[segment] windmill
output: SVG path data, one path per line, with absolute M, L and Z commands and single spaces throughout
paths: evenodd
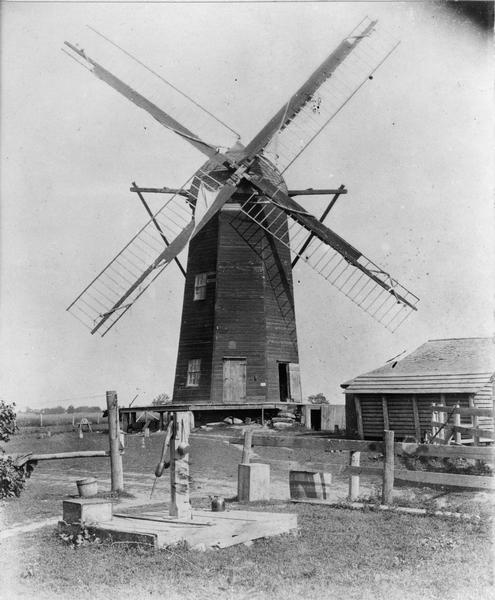
M 292 275 L 292 269 L 300 259 L 380 323 L 394 331 L 416 307 L 419 298 L 322 222 L 338 197 L 348 191 L 342 186 L 335 190 L 289 190 L 282 175 L 373 74 L 398 45 L 377 35 L 376 22 L 366 18 L 346 37 L 246 146 L 239 142 L 226 151 L 207 142 L 75 46 L 66 42 L 74 57 L 98 77 L 206 156 L 208 160 L 179 188 L 141 188 L 134 183 L 131 190 L 138 194 L 151 218 L 67 309 L 95 333 L 106 334 L 164 270 L 175 261 L 186 277 L 173 402 L 260 406 L 267 402 L 301 401 Z M 319 220 L 294 200 L 294 196 L 332 192 L 332 202 Z M 154 214 L 143 197 L 146 192 L 169 193 L 169 200 Z M 177 258 L 189 243 L 187 269 Z

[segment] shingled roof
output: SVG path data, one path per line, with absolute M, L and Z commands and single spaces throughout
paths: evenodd
M 361 393 L 476 393 L 493 381 L 495 370 L 494 338 L 453 338 L 447 339 L 430 340 L 399 361 L 392 361 L 377 369 L 359 376 L 342 384 L 346 392 Z

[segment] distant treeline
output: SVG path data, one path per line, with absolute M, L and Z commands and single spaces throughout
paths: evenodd
M 74 407 L 72 404 L 67 407 L 60 406 L 48 408 L 34 409 L 27 407 L 25 413 L 44 414 L 62 414 L 66 413 L 70 414 L 75 413 L 90 413 L 101 412 L 102 409 L 98 406 L 80 406 Z

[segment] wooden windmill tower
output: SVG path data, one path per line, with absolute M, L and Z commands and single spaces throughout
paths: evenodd
M 288 190 L 282 174 L 389 56 L 398 44 L 385 41 L 376 33 L 376 22 L 366 19 L 349 34 L 245 147 L 239 143 L 225 152 L 208 143 L 76 47 L 66 42 L 76 57 L 97 76 L 209 158 L 206 163 L 179 189 L 130 188 L 138 193 L 152 218 L 67 308 L 95 333 L 105 335 L 167 266 L 176 261 L 185 275 L 184 301 L 173 398 L 174 403 L 194 403 L 259 405 L 289 400 L 301 402 L 292 274 L 292 268 L 300 258 L 364 310 L 391 330 L 395 330 L 417 305 L 418 298 L 322 222 L 328 211 L 319 220 L 293 199 L 297 194 L 333 193 L 331 205 L 344 190 Z M 162 208 L 152 215 L 142 194 L 158 191 L 172 195 Z M 178 254 L 189 244 L 187 269 L 178 263 Z

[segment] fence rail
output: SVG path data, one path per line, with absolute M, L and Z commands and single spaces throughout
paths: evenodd
M 350 455 L 349 465 L 340 470 L 339 473 L 349 475 L 349 498 L 354 501 L 359 495 L 359 475 L 367 475 L 383 477 L 382 503 L 387 505 L 391 502 L 395 480 L 427 485 L 438 485 L 456 488 L 463 488 L 483 490 L 494 490 L 494 477 L 443 472 L 419 471 L 395 467 L 395 456 L 408 458 L 421 457 L 463 458 L 469 460 L 481 460 L 492 465 L 495 461 L 494 447 L 480 446 L 470 447 L 394 442 L 394 431 L 385 431 L 385 442 L 376 441 L 332 439 L 310 435 L 271 435 L 246 432 L 243 438 L 232 438 L 230 444 L 244 444 L 243 455 L 248 456 L 252 446 L 283 447 L 292 449 L 301 448 L 330 452 L 348 451 Z M 360 466 L 360 453 L 383 453 L 383 466 Z

